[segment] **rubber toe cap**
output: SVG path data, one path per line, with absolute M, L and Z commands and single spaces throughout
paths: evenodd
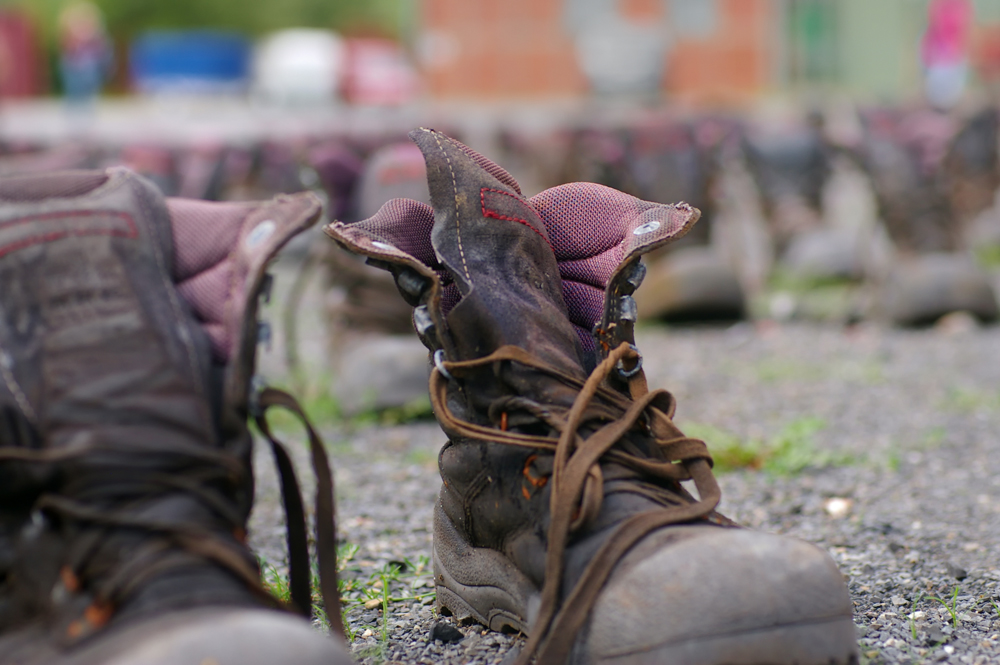
M 831 558 L 819 548 L 799 540 L 738 529 L 691 526 L 666 529 L 649 537 L 638 552 L 611 578 L 592 611 L 589 632 L 581 646 L 582 662 L 623 665 L 663 663 L 698 665 L 756 663 L 838 664 L 856 662 L 857 655 L 851 603 L 844 579 Z
M 305 619 L 276 611 L 219 609 L 209 610 L 195 610 L 173 614 L 125 628 L 76 653 L 60 665 L 269 665 L 277 663 L 292 665 L 347 665 L 353 662 L 343 644 L 317 633 Z

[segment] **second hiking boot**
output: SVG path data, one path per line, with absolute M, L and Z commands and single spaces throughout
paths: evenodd
M 268 203 L 227 205 L 165 200 L 151 183 L 121 168 L 0 180 L 0 662 L 4 665 L 234 665 L 284 663 L 315 665 L 351 662 L 343 645 L 316 633 L 306 619 L 279 610 L 260 583 L 258 565 L 246 543 L 246 522 L 252 497 L 248 393 L 257 339 L 256 304 L 266 265 L 285 241 L 319 216 L 319 201 L 310 195 L 280 198 Z M 303 614 L 311 604 L 308 576 L 306 541 L 300 509 L 288 511 L 296 545 L 291 570 Z M 326 504 L 325 553 L 333 548 L 331 495 Z M 334 602 L 336 578 L 324 573 L 324 592 Z M 286 401 L 273 391 L 261 393 L 260 406 Z
M 430 388 L 436 416 L 449 439 L 438 458 L 443 484 L 435 515 L 433 560 L 440 609 L 498 630 L 523 631 L 530 637 L 520 658 L 540 663 L 843 664 L 858 660 L 851 604 L 842 575 L 824 551 L 799 540 L 742 530 L 714 511 L 720 497 L 705 444 L 682 434 L 672 422 L 674 403 L 668 392 L 647 390 L 640 355 L 631 340 L 635 309 L 631 295 L 643 277 L 640 256 L 684 234 L 699 216 L 691 206 L 651 204 L 599 185 L 575 184 L 556 187 L 527 200 L 510 174 L 477 153 L 437 132 L 422 129 L 410 134 L 425 155 L 433 207 L 409 200 L 390 200 L 375 217 L 353 224 L 332 224 L 325 230 L 344 247 L 393 272 L 402 295 L 415 307 L 414 324 L 435 362 Z M 692 479 L 697 497 L 681 486 Z

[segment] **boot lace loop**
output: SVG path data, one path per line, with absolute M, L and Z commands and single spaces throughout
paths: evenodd
M 629 378 L 630 399 L 610 387 L 607 378 L 621 367 L 637 368 L 639 353 L 627 342 L 612 350 L 584 382 L 553 368 L 517 346 L 504 346 L 487 356 L 473 360 L 443 363 L 432 372 L 430 383 L 431 401 L 441 426 L 449 436 L 527 448 L 552 455 L 550 511 L 544 582 L 538 614 L 519 662 L 564 662 L 598 595 L 619 560 L 639 541 L 659 527 L 708 518 L 722 497 L 711 470 L 712 462 L 705 443 L 683 435 L 672 421 L 674 398 L 665 390 L 648 391 L 643 373 L 637 370 Z M 447 406 L 448 381 L 470 370 L 503 362 L 517 363 L 542 372 L 579 391 L 570 409 L 543 406 L 519 397 L 500 398 L 490 411 L 517 408 L 549 426 L 558 437 L 533 435 L 470 423 L 455 416 Z M 616 526 L 592 559 L 560 607 L 565 552 L 571 536 L 599 513 L 604 493 L 601 462 L 612 462 L 636 474 L 632 480 L 640 493 L 662 495 L 663 508 L 636 513 Z M 655 442 L 656 459 L 623 439 L 635 429 L 647 435 Z M 695 499 L 676 483 L 692 479 L 700 497 Z

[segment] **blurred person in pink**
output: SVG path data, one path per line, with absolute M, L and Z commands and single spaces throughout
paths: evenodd
M 965 87 L 968 70 L 969 39 L 973 20 L 973 8 L 970 0 L 931 0 L 928 9 L 928 22 L 921 46 L 921 53 L 925 74 L 925 93 L 930 104 L 936 108 L 943 110 L 953 107 L 960 99 Z
M 94 4 L 85 0 L 79 0 L 65 6 L 59 17 L 60 72 L 68 101 L 75 106 L 88 106 L 99 94 L 112 68 L 113 55 L 100 11 Z

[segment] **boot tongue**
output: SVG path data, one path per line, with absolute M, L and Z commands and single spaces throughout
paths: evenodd
M 545 223 L 521 194 L 517 183 L 505 171 L 467 147 L 433 130 L 419 129 L 409 135 L 425 155 L 434 220 L 431 241 L 438 258 L 453 278 L 461 299 L 446 316 L 457 357 L 450 360 L 465 360 L 483 357 L 506 345 L 516 345 L 567 374 L 582 375 L 584 354 L 574 328 L 568 318 L 559 271 Z

